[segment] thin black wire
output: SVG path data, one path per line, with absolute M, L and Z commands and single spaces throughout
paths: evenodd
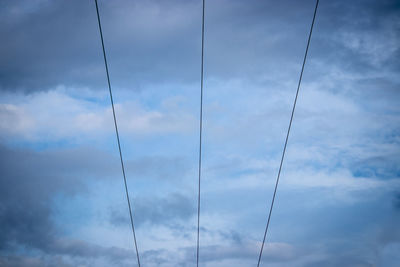
M 308 38 L 307 45 L 304 57 L 300 75 L 297 88 L 296 94 L 293 106 L 290 120 L 289 125 L 286 136 L 286 138 L 280 163 L 280 165 L 276 181 L 275 187 L 271 204 L 268 217 L 267 223 L 264 234 L 263 240 L 260 251 L 258 261 L 257 267 L 259 267 L 261 260 L 263 250 L 270 221 L 274 203 L 281 172 L 287 145 L 291 127 L 295 110 L 296 105 L 300 87 L 307 56 L 311 38 L 313 28 L 317 11 L 319 0 L 317 0 L 316 3 L 314 12 L 311 26 Z
M 114 106 L 112 91 L 111 86 L 107 61 L 105 48 L 102 30 L 99 12 L 97 0 L 95 0 L 96 9 L 98 21 L 99 30 L 100 34 L 103 53 L 106 73 L 107 77 L 109 92 L 112 108 L 114 123 L 119 152 L 120 159 L 126 194 L 128 205 L 131 225 L 134 241 L 135 248 L 137 257 L 138 266 L 140 267 L 140 262 L 138 249 L 134 225 L 132 212 L 127 183 L 125 172 L 124 164 L 122 155 L 119 135 L 116 117 Z
M 202 148 L 202 128 L 203 106 L 203 88 L 204 66 L 204 31 L 205 9 L 205 0 L 203 0 L 202 3 L 202 32 L 201 55 L 201 82 L 200 105 L 200 111 L 199 134 L 199 150 L 198 173 L 198 203 L 197 226 L 197 252 L 196 256 L 197 267 L 199 266 L 199 245 L 200 223 L 200 206 L 201 184 L 201 170 Z

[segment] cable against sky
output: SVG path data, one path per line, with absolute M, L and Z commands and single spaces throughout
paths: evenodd
M 200 211 L 201 189 L 201 169 L 202 147 L 202 128 L 203 106 L 203 89 L 204 67 L 204 34 L 205 6 L 205 0 L 203 0 L 202 3 L 202 28 L 201 51 L 201 73 L 200 77 L 201 81 L 200 100 L 200 107 L 199 134 L 199 150 L 198 173 L 198 195 L 197 230 L 197 244 L 196 259 L 197 267 L 199 266 L 199 246 L 200 224 Z
M 258 259 L 257 267 L 261 266 L 260 265 L 263 250 L 270 222 L 272 212 L 276 195 L 283 163 L 286 150 L 289 136 L 293 119 L 297 101 L 300 87 L 307 56 L 309 48 L 311 38 L 319 1 L 317 0 L 314 11 L 313 17 L 309 34 L 305 53 L 303 61 L 299 79 L 294 102 L 292 110 L 289 124 L 284 145 L 278 173 L 275 186 L 271 204 L 268 217 L 266 226 L 262 243 Z
M 96 10 L 101 41 L 104 60 L 107 79 L 110 98 L 112 109 L 115 129 L 118 147 L 124 183 L 126 195 L 129 211 L 131 226 L 134 240 L 134 244 L 136 252 L 138 266 L 140 267 L 140 261 L 137 243 L 134 224 L 131 205 L 129 195 L 126 178 L 124 163 L 121 148 L 119 134 L 116 117 L 113 98 L 111 85 L 110 80 L 108 67 L 106 53 L 103 36 L 100 17 L 99 12 L 98 4 L 97 0 L 95 0 Z

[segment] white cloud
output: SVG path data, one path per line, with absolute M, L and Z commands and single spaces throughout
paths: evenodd
M 0 135 L 6 138 L 21 141 L 49 141 L 89 139 L 99 139 L 114 134 L 114 126 L 112 118 L 112 110 L 106 98 L 103 105 L 100 100 L 95 102 L 81 98 L 71 96 L 65 88 L 60 88 L 47 92 L 40 92 L 29 95 L 18 95 L 17 100 L 5 101 L 0 105 Z M 118 124 L 121 132 L 126 135 L 145 135 L 175 133 L 185 134 L 191 131 L 195 121 L 192 115 L 187 113 L 181 107 L 173 105 L 174 100 L 167 100 L 168 105 L 150 108 L 143 106 L 137 102 L 127 101 L 115 104 Z

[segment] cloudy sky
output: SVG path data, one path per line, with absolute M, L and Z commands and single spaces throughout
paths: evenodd
M 2 0 L 0 6 L 0 266 L 135 266 L 136 261 L 113 124 L 96 15 L 94 0 Z M 400 5 L 398 0 L 321 1 L 318 12 L 267 241 L 261 266 L 397 266 L 400 256 L 400 101 Z M 312 17 L 315 1 L 219 0 L 206 2 L 203 166 L 200 259 L 200 266 L 255 266 L 260 247 Z M 124 157 L 137 231 L 137 240 L 143 266 L 194 266 L 196 257 L 198 122 L 200 87 L 201 25 L 201 0 L 98 0 L 100 9 Z

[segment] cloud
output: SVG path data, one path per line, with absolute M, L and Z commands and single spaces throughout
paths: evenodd
M 255 260 L 259 252 L 260 244 L 250 244 L 243 244 L 237 245 L 233 244 L 229 246 L 212 246 L 202 247 L 201 253 L 203 262 L 219 262 L 223 261 L 227 259 L 246 259 Z M 267 262 L 284 262 L 293 259 L 298 256 L 296 249 L 292 245 L 283 243 L 267 243 L 263 255 Z
M 106 83 L 95 10 L 93 1 L 84 2 L 76 1 L 24 1 L 22 7 L 10 0 L 2 3 L 0 34 L 5 36 L 1 50 L 0 87 L 4 90 L 21 90 L 28 92 L 50 89 L 62 84 L 71 87 L 106 88 Z M 149 84 L 180 83 L 199 83 L 201 20 L 201 2 L 177 0 L 167 4 L 162 1 L 133 2 L 121 0 L 113 3 L 103 1 L 99 2 L 110 66 L 111 80 L 114 87 L 138 91 L 145 90 Z M 306 42 L 306 37 L 311 20 L 314 1 L 300 3 L 293 1 L 272 4 L 264 1 L 254 0 L 246 2 L 223 0 L 208 3 L 206 9 L 206 77 L 229 79 L 237 77 L 253 80 L 266 80 L 275 79 L 293 81 L 297 79 L 299 66 Z M 394 0 L 379 4 L 372 0 L 365 3 L 340 1 L 321 3 L 310 53 L 310 57 L 344 68 L 341 62 L 346 61 L 353 72 L 378 64 L 380 68 L 389 69 L 398 68 L 398 64 L 392 60 L 398 53 L 397 45 L 399 37 L 395 23 L 398 9 L 389 7 L 395 5 Z M 353 15 L 362 6 L 362 17 L 356 20 Z M 364 18 L 375 18 L 374 22 Z M 324 72 L 322 67 L 317 73 Z
M 105 88 L 106 82 L 94 1 L 83 2 L 79 1 L 24 1 L 23 8 L 12 1 L 2 2 L 2 15 L 0 33 L 5 36 L 4 43 L 0 52 L 2 59 L 0 77 L 0 87 L 4 90 L 20 89 L 26 92 L 49 89 L 61 84 L 80 87 Z M 195 30 L 196 22 L 200 22 L 199 4 L 193 1 L 176 1 L 172 4 L 167 4 L 161 1 L 139 2 L 119 1 L 118 4 L 99 0 L 107 51 L 108 49 L 111 76 L 114 85 L 139 90 L 144 78 L 145 82 L 169 79 L 171 75 L 174 80 L 198 79 L 197 67 L 200 43 Z
M 70 140 L 85 140 L 94 138 L 101 139 L 114 135 L 114 127 L 111 108 L 109 103 L 104 104 L 91 101 L 84 98 L 71 95 L 71 91 L 60 88 L 47 92 L 41 92 L 28 96 L 21 96 L 19 101 L 0 104 L 0 135 L 7 140 L 17 139 L 32 142 Z M 180 100 L 166 99 L 164 105 L 151 110 L 135 102 L 128 101 L 121 103 L 116 103 L 116 112 L 121 134 L 136 136 L 168 134 L 170 133 L 187 134 L 194 130 L 195 120 L 192 114 L 187 114 L 185 108 L 179 105 Z
M 0 229 L 0 266 L 131 266 L 135 262 L 125 200 L 117 189 L 123 191 L 118 159 L 115 148 L 115 139 L 93 2 L 36 0 L 19 2 L 5 0 L 0 9 L 0 33 L 4 38 L 0 52 L 0 143 Z M 392 266 L 398 249 L 399 133 L 398 26 L 399 5 L 394 1 L 322 1 L 320 5 L 286 157 L 264 260 L 269 266 L 372 265 Z M 204 139 L 201 229 L 201 258 L 205 266 L 244 266 L 254 264 L 265 222 L 265 211 L 274 184 L 315 1 L 221 1 L 207 1 L 206 12 L 206 46 L 204 106 Z M 195 260 L 195 225 L 196 181 L 201 12 L 201 1 L 118 1 L 99 1 L 109 61 L 117 113 L 124 150 L 129 187 L 134 194 L 134 211 L 137 216 L 139 248 L 146 266 L 187 266 Z
M 194 217 L 196 211 L 193 199 L 181 194 L 175 193 L 163 198 L 136 198 L 134 201 L 135 226 L 139 227 L 146 223 L 151 224 L 162 224 L 164 225 L 173 224 L 180 221 L 188 221 L 193 215 Z M 127 215 L 127 210 L 114 210 L 116 209 L 110 211 L 110 222 L 118 226 L 129 224 L 129 218 Z
M 400 210 L 400 193 L 396 193 L 398 194 L 395 194 L 394 202 L 394 206 L 398 209 Z
M 51 219 L 52 211 L 52 201 L 57 194 L 65 194 L 72 195 L 84 190 L 82 177 L 98 174 L 97 164 L 104 159 L 98 154 L 93 154 L 92 161 L 84 160 L 88 164 L 82 163 L 82 159 L 86 159 L 89 151 L 58 153 L 38 153 L 27 150 L 14 150 L 1 146 L 0 150 L 2 161 L 1 160 L 2 178 L 0 181 L 1 185 L 1 197 L 0 221 L 1 227 L 4 231 L 0 240 L 0 245 L 3 249 L 15 245 L 24 245 L 31 247 L 42 249 L 46 249 L 48 245 L 58 232 Z M 106 170 L 109 163 L 106 161 L 100 165 Z M 93 174 L 86 173 L 87 168 L 92 168 Z
M 35 258 L 23 257 L 0 257 L 0 266 L 19 267 L 25 267 L 23 266 L 30 267 L 39 267 L 44 265 L 45 263 L 39 259 Z
M 357 235 L 346 240 L 328 241 L 316 248 L 314 248 L 320 256 L 318 259 L 311 260 L 307 265 L 308 266 L 363 266 L 396 266 L 398 258 L 398 255 L 392 254 L 394 249 L 398 248 L 400 241 L 399 231 L 395 225 L 398 223 L 398 216 L 395 216 L 381 223 L 379 227 L 375 227 L 364 230 L 362 235 Z
M 20 265 L 34 266 L 43 264 L 39 259 L 19 256 L 19 248 L 38 251 L 45 256 L 43 261 L 50 264 L 58 254 L 65 263 L 73 265 L 80 261 L 91 261 L 102 256 L 106 262 L 112 261 L 119 262 L 124 266 L 124 261 L 130 262 L 135 260 L 131 251 L 120 247 L 109 247 L 92 243 L 84 240 L 70 238 L 62 234 L 65 226 L 54 220 L 54 216 L 58 214 L 55 209 L 55 201 L 58 196 L 63 196 L 66 200 L 65 206 L 75 196 L 87 196 L 91 194 L 89 186 L 94 181 L 105 181 L 115 177 L 120 171 L 118 159 L 98 150 L 85 148 L 36 152 L 26 149 L 13 149 L 1 146 L 0 150 L 2 177 L 0 181 L 0 226 L 3 230 L 0 240 L 0 247 L 4 252 L 0 258 L 7 265 L 22 266 Z M 185 220 L 193 214 L 193 206 L 187 198 L 179 194 L 175 194 L 166 199 L 154 200 L 145 198 L 138 202 L 138 214 L 142 222 L 163 223 L 170 223 L 177 219 Z M 135 177 L 144 175 L 150 178 L 153 172 L 147 170 L 159 165 L 158 171 L 168 173 L 170 166 L 165 169 L 161 158 L 156 163 L 148 165 L 144 159 L 140 163 L 127 161 L 127 166 L 133 167 Z M 64 259 L 78 257 L 77 261 Z M 107 266 L 107 264 L 99 263 L 98 266 Z M 141 165 L 140 170 L 134 167 Z M 160 178 L 156 174 L 155 179 Z

